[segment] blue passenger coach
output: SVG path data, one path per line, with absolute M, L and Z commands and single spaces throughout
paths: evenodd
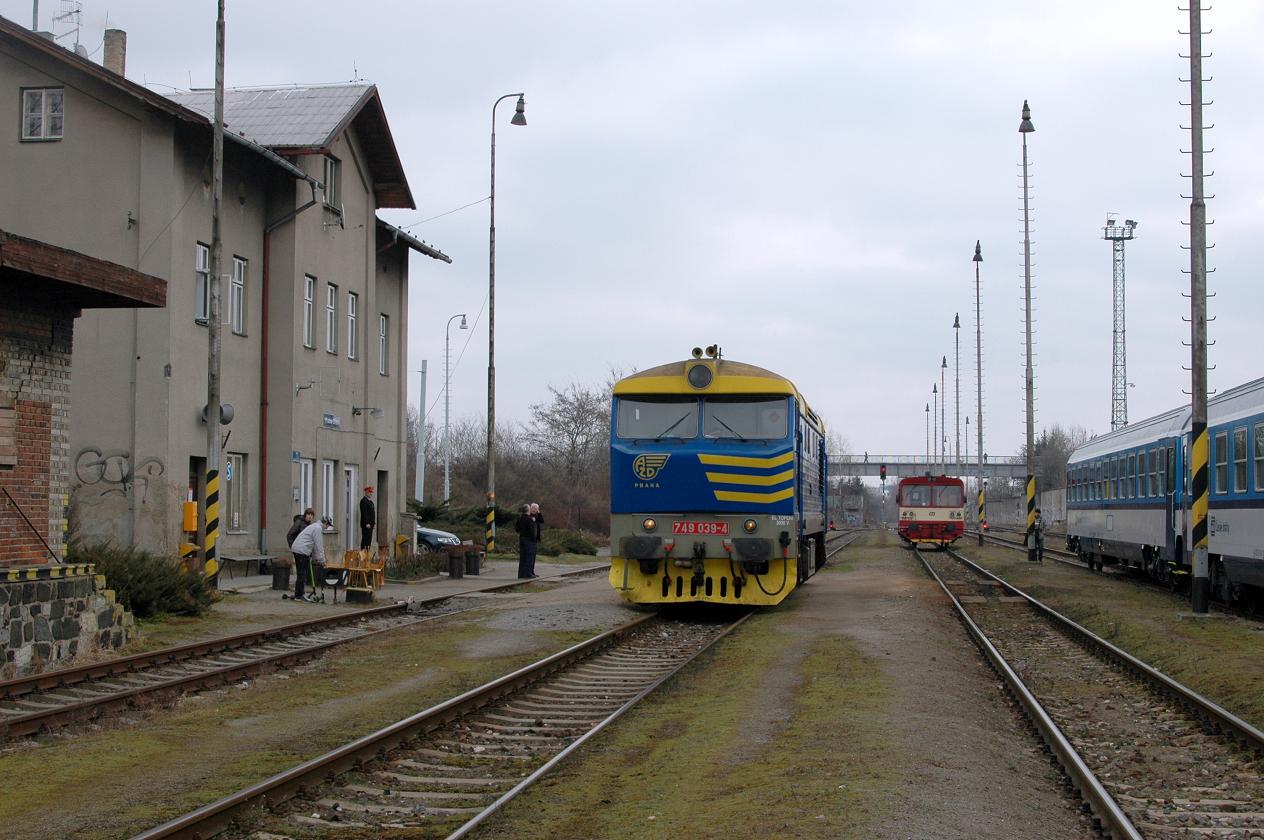
M 1095 438 L 1072 452 L 1067 469 L 1068 546 L 1093 567 L 1112 562 L 1130 566 L 1174 587 L 1184 585 L 1190 573 L 1190 478 L 1188 473 L 1191 409 L 1183 407 Z M 1218 394 L 1207 403 L 1210 445 L 1209 506 L 1209 572 L 1214 595 L 1223 601 L 1260 600 L 1264 590 L 1264 378 Z
M 706 602 L 763 605 L 777 604 L 824 564 L 827 499 L 827 462 L 825 427 L 790 381 L 760 367 L 719 358 L 718 348 L 708 348 L 709 359 L 696 349 L 693 359 L 659 366 L 622 379 L 614 386 L 611 441 L 611 583 L 626 600 L 636 603 Z

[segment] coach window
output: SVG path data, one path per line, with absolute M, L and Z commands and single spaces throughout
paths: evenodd
M 1150 496 L 1155 497 L 1160 496 L 1160 485 L 1158 477 L 1158 451 L 1152 448 L 1149 453 L 1150 491 Z
M 1129 498 L 1135 498 L 1139 496 L 1139 478 L 1137 468 L 1137 455 L 1131 452 L 1128 457 L 1128 468 L 1129 472 L 1127 485 Z
M 1225 494 L 1228 490 L 1228 432 L 1216 433 L 1214 440 L 1214 461 L 1215 465 L 1214 476 L 1214 491 L 1218 494 Z
M 1248 475 L 1247 432 L 1246 426 L 1233 430 L 1233 443 L 1232 456 L 1234 467 L 1234 493 L 1243 493 L 1247 491 Z
M 1259 491 L 1264 491 L 1264 423 L 1257 423 L 1254 427 L 1254 490 Z
M 1159 470 L 1158 490 L 1159 496 L 1165 493 L 1171 493 L 1172 489 L 1168 482 L 1169 450 L 1161 446 L 1158 452 L 1158 472 Z

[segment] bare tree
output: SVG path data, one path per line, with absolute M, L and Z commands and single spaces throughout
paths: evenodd
M 531 405 L 532 419 L 528 432 L 533 453 L 554 472 L 554 478 L 560 481 L 559 494 L 566 502 L 567 517 L 565 521 L 568 527 L 581 527 L 580 509 L 585 495 L 593 493 L 592 478 L 603 458 L 610 423 L 608 401 L 602 391 L 572 383 L 562 391 L 549 385 L 550 402 Z
M 1073 426 L 1066 429 L 1056 424 L 1048 429 L 1043 430 L 1035 443 L 1033 460 L 1038 486 L 1042 490 L 1063 489 L 1066 485 L 1066 467 L 1071 453 L 1090 438 L 1089 433 L 1082 426 Z M 1021 454 L 1025 455 L 1025 448 Z

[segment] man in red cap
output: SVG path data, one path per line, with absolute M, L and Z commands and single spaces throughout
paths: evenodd
M 373 499 L 374 487 L 367 486 L 362 489 L 364 494 L 359 503 L 359 519 L 361 534 L 360 549 L 364 550 L 370 548 L 374 528 L 376 523 L 375 506 Z

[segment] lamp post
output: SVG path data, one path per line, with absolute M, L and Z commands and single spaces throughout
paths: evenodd
M 955 378 L 954 392 L 955 406 L 955 439 L 954 460 L 957 475 L 962 474 L 961 443 L 960 385 L 960 355 L 959 344 L 960 328 L 959 313 L 954 315 L 954 320 Z
M 496 509 L 495 486 L 495 377 L 494 350 L 495 288 L 495 111 L 501 101 L 517 96 L 518 100 L 511 125 L 526 126 L 524 93 L 502 95 L 494 103 L 492 111 L 490 186 L 489 267 L 489 299 L 488 303 L 489 321 L 488 398 L 487 440 L 487 511 L 485 519 L 486 550 L 488 554 L 495 550 L 495 513 Z
M 1035 131 L 1031 118 L 1028 102 L 1024 101 L 1019 130 L 1022 140 L 1023 221 L 1024 227 L 1024 289 L 1025 311 L 1025 361 L 1026 431 L 1026 490 L 1027 512 L 1026 525 L 1027 559 L 1034 563 L 1037 559 L 1035 536 L 1035 508 L 1036 486 L 1034 470 L 1034 378 L 1032 354 L 1031 277 L 1027 146 L 1026 135 Z
M 976 248 L 972 260 L 975 264 L 976 282 L 976 373 L 977 395 L 977 415 L 976 430 L 978 446 L 977 522 L 978 546 L 983 544 L 983 527 L 985 520 L 985 483 L 983 477 L 983 435 L 982 390 L 981 339 L 981 291 L 980 282 L 981 242 L 976 239 Z
M 942 396 L 940 404 L 940 411 L 939 460 L 946 474 L 946 383 L 946 356 L 944 354 L 941 365 L 941 375 L 940 392 Z
M 445 404 L 443 445 L 444 457 L 444 479 L 443 502 L 448 503 L 450 496 L 450 446 L 449 441 L 450 409 L 450 328 L 452 321 L 459 317 L 461 321 L 458 328 L 465 331 L 468 327 L 465 313 L 449 317 L 445 330 L 445 359 L 444 400 Z
M 934 475 L 938 466 L 938 462 L 937 455 L 939 446 L 938 442 L 939 438 L 939 389 L 938 384 L 933 384 L 932 390 L 933 400 L 932 423 L 933 435 L 931 439 L 932 443 L 930 455 L 932 461 L 931 468 L 931 474 Z
M 926 459 L 929 473 L 930 461 L 930 405 L 928 402 L 925 409 L 926 417 Z

